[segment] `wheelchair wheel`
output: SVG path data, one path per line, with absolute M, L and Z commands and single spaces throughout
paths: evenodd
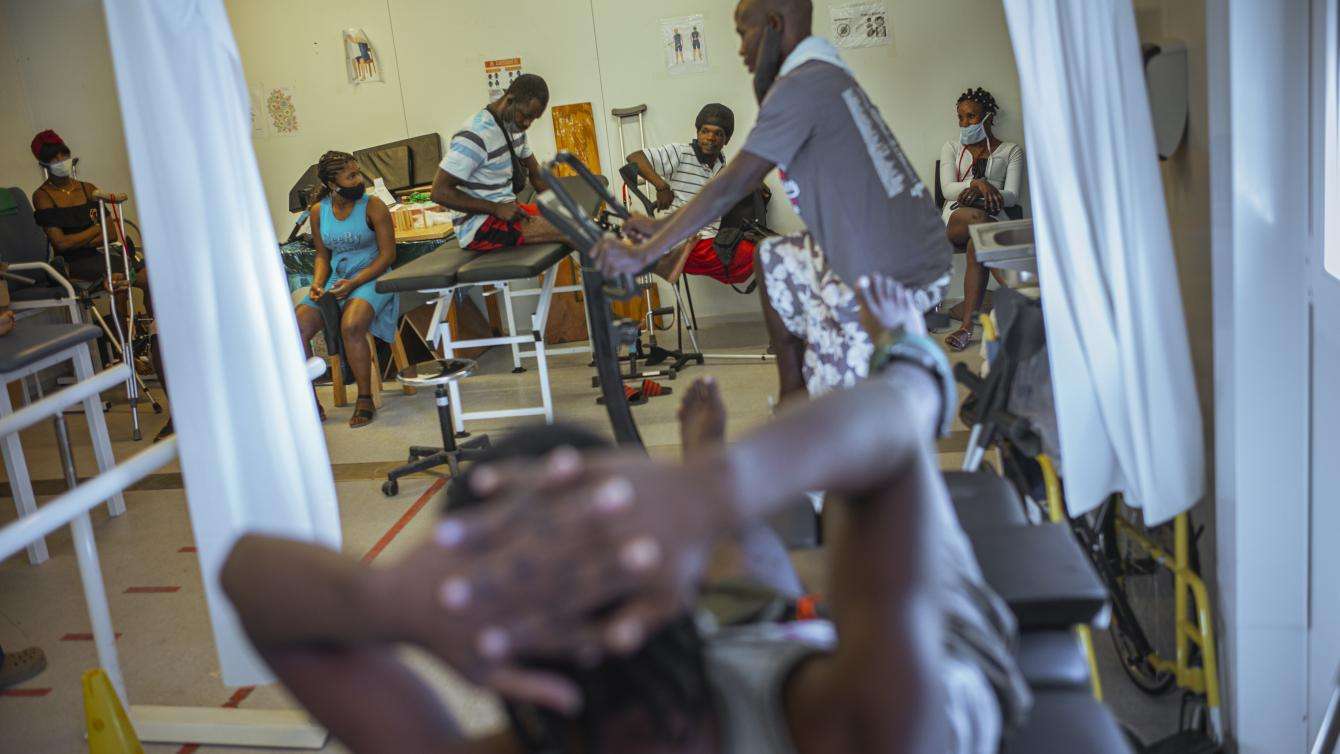
M 1153 654 L 1165 660 L 1174 660 L 1176 650 L 1176 627 L 1174 578 L 1171 572 L 1161 566 L 1116 527 L 1114 518 L 1119 515 L 1139 524 L 1139 513 L 1126 507 L 1115 495 L 1099 511 L 1099 527 L 1104 576 L 1112 596 L 1113 620 L 1109 632 L 1123 669 L 1137 688 L 1149 695 L 1161 695 L 1170 690 L 1175 680 L 1174 674 L 1154 668 L 1149 659 Z M 1171 552 L 1171 526 L 1164 526 L 1148 531 L 1149 538 Z

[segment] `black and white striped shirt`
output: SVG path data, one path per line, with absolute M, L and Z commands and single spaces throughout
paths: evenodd
M 703 166 L 690 143 L 674 143 L 662 146 L 648 148 L 644 151 L 654 171 L 669 183 L 674 193 L 671 209 L 677 210 L 698 194 L 706 183 L 724 168 L 724 159 L 718 159 L 712 167 Z M 708 235 L 714 235 L 719 231 L 720 219 L 719 218 L 703 230 Z

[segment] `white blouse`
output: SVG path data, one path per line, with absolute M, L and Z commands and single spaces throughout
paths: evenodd
M 1023 149 L 1018 144 L 1000 141 L 988 155 L 984 178 L 1002 193 L 1003 206 L 1008 207 L 1018 205 L 1021 183 L 1025 169 Z M 970 186 L 972 180 L 971 167 L 973 160 L 971 153 L 958 140 L 950 140 L 945 143 L 941 150 L 939 180 L 946 203 L 953 203 L 960 194 Z

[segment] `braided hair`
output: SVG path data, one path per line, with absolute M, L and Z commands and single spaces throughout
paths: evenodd
M 331 150 L 322 155 L 317 164 L 317 175 L 320 186 L 316 198 L 316 202 L 332 194 L 328 184 L 334 181 L 349 162 L 357 160 L 352 154 L 335 150 Z
M 986 114 L 996 114 L 999 108 L 996 100 L 991 93 L 980 87 L 966 90 L 958 99 L 956 105 L 965 101 L 975 102 L 981 106 Z
M 519 658 L 528 667 L 566 676 L 580 688 L 585 702 L 575 721 L 528 703 L 508 702 L 504 706 L 515 734 L 528 754 L 551 754 L 581 750 L 597 752 L 605 721 L 621 714 L 643 715 L 656 739 L 677 742 L 688 741 L 712 706 L 704 654 L 704 641 L 692 615 L 683 615 L 652 635 L 642 648 L 629 657 L 610 657 L 590 668 L 562 660 Z M 483 452 L 475 464 L 484 464 L 520 458 L 539 458 L 562 446 L 593 453 L 610 448 L 609 441 L 581 427 L 558 424 L 510 435 Z M 458 477 L 453 477 L 447 491 L 445 512 L 455 513 L 490 504 L 474 492 L 471 481 L 479 465 L 473 465 Z M 614 603 L 598 613 L 606 615 L 620 607 Z

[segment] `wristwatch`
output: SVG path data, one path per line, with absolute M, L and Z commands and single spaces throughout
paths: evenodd
M 942 348 L 927 335 L 910 333 L 900 326 L 882 333 L 874 342 L 874 349 L 870 358 L 868 375 L 873 376 L 881 372 L 894 362 L 901 361 L 917 365 L 930 372 L 940 387 L 942 400 L 939 436 L 947 436 L 951 430 L 956 406 L 957 390 L 948 358 Z

